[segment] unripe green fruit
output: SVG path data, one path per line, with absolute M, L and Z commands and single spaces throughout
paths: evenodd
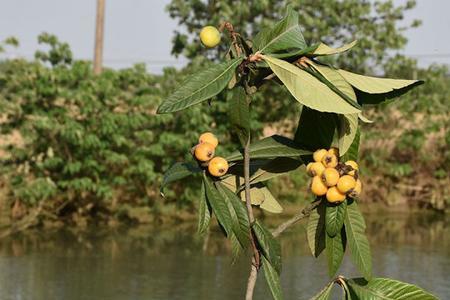
M 201 30 L 200 35 L 200 39 L 203 45 L 204 45 L 209 48 L 211 48 L 215 47 L 219 44 L 221 39 L 220 34 L 220 32 L 215 27 L 211 26 L 206 26 Z
M 313 194 L 317 196 L 322 196 L 326 194 L 328 189 L 319 176 L 314 176 L 311 183 L 311 187 L 310 187 Z
M 340 177 L 337 183 L 337 187 L 340 192 L 345 194 L 354 189 L 356 185 L 356 181 L 353 176 L 349 175 L 345 175 L 341 177 Z
M 208 161 L 212 158 L 214 157 L 215 149 L 214 151 L 215 147 L 214 146 L 208 143 L 201 143 L 196 146 L 194 151 L 194 155 L 197 160 L 204 162 Z
M 227 160 L 224 159 L 224 158 L 217 156 L 219 157 L 215 157 L 209 162 L 208 169 L 209 173 L 213 176 L 218 177 L 225 175 L 227 171 L 229 166 Z
M 322 179 L 325 185 L 329 187 L 335 186 L 337 183 L 340 177 L 339 176 L 339 172 L 334 168 L 327 168 L 323 171 L 322 175 Z
M 323 149 L 320 149 L 316 151 L 313 154 L 313 158 L 315 162 L 321 162 L 323 158 L 327 153 L 327 150 Z

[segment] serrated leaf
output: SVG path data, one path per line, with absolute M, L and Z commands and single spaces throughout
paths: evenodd
M 333 48 L 321 42 L 312 54 L 312 56 L 319 56 L 330 55 L 339 54 L 347 51 L 352 48 L 357 44 L 357 40 L 354 41 L 348 44 L 346 44 L 338 48 Z
M 234 234 L 232 234 L 229 239 L 230 241 L 231 251 L 232 259 L 231 263 L 234 264 L 237 260 L 242 252 L 242 247 L 239 241 Z
M 307 238 L 308 242 L 311 252 L 314 257 L 318 257 L 325 248 L 325 204 L 322 200 L 319 205 L 315 210 L 311 211 L 308 221 L 307 228 Z
M 219 223 L 222 227 L 226 234 L 229 238 L 233 232 L 233 221 L 227 204 L 217 190 L 212 181 L 209 177 L 204 174 L 204 181 L 207 199 L 210 206 Z
M 181 86 L 158 107 L 158 114 L 175 112 L 209 99 L 220 93 L 227 85 L 232 78 L 237 67 L 242 61 L 244 57 L 239 57 L 232 60 L 211 66 L 204 70 L 191 75 Z
M 272 70 L 278 77 L 297 101 L 304 105 L 316 110 L 323 112 L 331 112 L 345 114 L 358 113 L 361 111 L 354 107 L 328 87 L 328 86 L 306 71 L 301 69 L 294 65 L 282 60 L 266 55 L 262 55 L 263 59 L 267 62 Z
M 346 200 L 338 205 L 327 202 L 326 209 L 325 222 L 325 226 L 326 232 L 328 236 L 333 237 L 340 233 L 343 226 L 347 207 Z
M 346 161 L 351 160 L 358 161 L 359 154 L 360 134 L 360 130 L 358 129 L 356 133 L 355 137 L 351 145 L 346 153 L 342 156 L 341 161 L 345 162 Z
M 232 230 L 234 234 L 244 249 L 248 246 L 250 238 L 249 239 L 250 229 L 250 225 L 247 214 L 246 209 L 240 199 L 236 194 L 219 182 L 216 182 L 216 187 L 225 202 L 228 206 L 232 222 Z
M 161 184 L 160 190 L 161 194 L 163 194 L 163 190 L 168 184 L 194 174 L 199 173 L 203 170 L 202 169 L 196 165 L 188 163 L 184 163 L 178 162 L 173 165 L 165 172 L 163 180 Z
M 249 105 L 245 91 L 242 87 L 238 87 L 233 89 L 227 101 L 229 106 L 229 119 L 234 131 L 235 131 L 242 145 L 245 145 L 250 137 L 250 120 Z
M 311 154 L 311 152 L 307 150 L 302 149 L 297 145 L 291 139 L 278 135 L 274 135 L 257 141 L 250 145 L 249 154 L 252 159 L 269 159 L 279 157 L 283 157 L 300 158 L 300 156 L 305 155 Z M 241 151 L 236 151 L 225 158 L 229 162 L 243 160 L 243 156 Z
M 323 148 L 329 149 L 332 144 L 335 132 L 339 122 L 337 115 L 333 113 L 326 113 L 317 111 L 304 106 L 302 110 L 297 129 L 295 134 L 294 141 L 301 147 L 313 151 Z
M 263 255 L 270 263 L 279 275 L 281 273 L 281 269 L 282 265 L 281 260 L 281 250 L 279 242 L 273 237 L 272 233 L 268 230 L 257 220 L 256 220 L 252 226 L 254 232 Z
M 202 182 L 200 194 L 199 204 L 198 219 L 198 227 L 197 231 L 199 234 L 203 234 L 207 232 L 209 226 L 211 215 L 211 209 L 208 204 L 206 197 L 205 184 L 206 183 Z
M 380 299 L 389 300 L 438 300 L 438 298 L 433 295 L 414 285 L 391 279 L 381 278 L 375 278 L 369 281 L 362 278 L 352 279 L 346 280 L 347 284 L 348 284 L 353 298 L 363 300 L 376 300 Z
M 244 182 L 244 178 L 239 176 L 229 176 L 221 180 L 222 183 L 232 190 L 237 192 L 240 191 L 239 193 L 239 197 L 243 203 L 246 201 L 245 196 L 245 192 L 243 188 Z M 251 205 L 259 205 L 264 202 L 265 196 L 264 194 L 261 190 L 261 186 L 257 185 L 251 185 L 250 188 Z
M 366 225 L 364 219 L 357 206 L 356 202 L 354 202 L 349 205 L 348 204 L 345 220 L 346 235 L 351 254 L 351 258 L 355 264 L 364 276 L 369 281 L 372 276 L 372 264 L 370 247 L 369 242 L 365 234 Z
M 274 57 L 281 59 L 283 58 L 284 59 L 298 57 L 300 57 L 309 54 L 313 52 L 317 49 L 318 45 L 318 44 L 310 46 L 309 46 L 305 48 L 296 50 L 292 50 L 288 52 L 280 53 L 272 53 L 270 54 L 273 58 Z M 264 67 L 268 68 L 268 65 L 264 63 L 265 64 Z M 263 65 L 259 65 L 258 67 L 263 67 Z
M 275 268 L 271 265 L 270 261 L 268 260 L 263 256 L 262 259 L 262 270 L 263 268 L 265 278 L 271 292 L 272 296 L 274 300 L 282 300 L 283 298 L 281 286 L 280 277 L 278 273 Z
M 306 48 L 306 44 L 299 25 L 299 17 L 298 13 L 292 10 L 291 6 L 288 6 L 286 16 L 272 27 L 264 29 L 255 36 L 253 43 L 253 48 L 262 53 L 275 53 L 283 50 L 298 49 Z
M 264 196 L 264 201 L 260 204 L 260 208 L 268 212 L 276 214 L 283 212 L 283 208 L 282 207 L 279 203 L 274 197 L 268 188 L 264 186 L 260 189 L 262 192 Z
M 287 158 L 281 157 L 283 158 L 277 158 L 269 160 L 252 174 L 250 178 L 250 183 L 256 183 L 266 181 L 273 178 L 287 173 L 291 171 L 295 170 L 305 163 L 298 159 Z
M 352 144 L 356 136 L 358 129 L 358 114 L 351 114 L 349 115 L 339 115 L 338 138 L 339 151 L 341 156 L 345 154 L 348 150 Z
M 316 295 L 312 298 L 310 299 L 313 300 L 329 300 L 331 296 L 331 292 L 333 287 L 334 281 L 332 281 L 323 289 Z
M 344 227 L 340 233 L 331 238 L 328 234 L 325 234 L 325 239 L 328 268 L 329 276 L 332 277 L 335 275 L 341 264 L 345 252 L 346 244 L 346 239 Z

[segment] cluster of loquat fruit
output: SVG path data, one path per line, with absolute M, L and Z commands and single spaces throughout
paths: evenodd
M 222 176 L 226 174 L 228 170 L 228 164 L 227 160 L 222 157 L 218 156 L 215 157 L 215 150 L 219 143 L 218 139 L 212 132 L 206 132 L 201 134 L 197 145 L 192 148 L 192 153 L 196 159 L 202 167 L 207 167 L 209 173 L 213 176 L 218 177 Z
M 328 201 L 332 203 L 339 203 L 344 201 L 347 196 L 354 198 L 361 194 L 362 184 L 358 174 L 358 164 L 352 160 L 346 161 L 345 163 L 339 162 L 339 152 L 337 148 L 332 148 L 328 150 L 324 149 L 320 149 L 314 152 L 313 155 L 314 162 L 309 163 L 306 168 L 307 172 L 312 178 L 310 188 L 313 194 L 317 196 L 325 196 Z

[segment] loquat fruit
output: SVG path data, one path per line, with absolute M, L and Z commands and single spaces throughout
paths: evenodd
M 356 172 L 359 168 L 358 164 L 354 161 L 352 160 L 350 160 L 345 162 L 345 165 L 352 167 L 353 170 L 348 172 L 349 175 L 354 176 L 355 176 Z
M 319 176 L 314 176 L 312 180 L 311 185 L 310 187 L 313 194 L 317 196 L 322 196 L 326 194 L 328 189 Z
M 340 192 L 345 194 L 354 189 L 356 185 L 356 181 L 354 177 L 350 175 L 345 175 L 341 177 L 340 177 L 337 183 L 337 188 Z
M 325 167 L 329 167 L 334 168 L 336 167 L 338 163 L 338 159 L 336 155 L 327 153 L 322 159 L 322 163 L 323 163 Z
M 226 160 L 223 158 L 218 156 L 211 159 L 211 160 L 208 165 L 208 169 L 209 173 L 213 176 L 218 177 L 225 175 L 228 170 L 229 165 L 228 164 L 227 160 Z
M 209 48 L 211 48 L 216 47 L 219 43 L 221 39 L 220 33 L 216 27 L 212 26 L 204 26 L 200 33 L 200 39 L 203 45 Z
M 346 195 L 340 192 L 337 188 L 338 187 L 333 187 L 329 188 L 326 194 L 326 199 L 327 197 L 328 202 L 333 203 L 337 203 L 342 202 L 346 199 Z
M 335 168 L 327 168 L 323 171 L 322 175 L 322 179 L 325 185 L 329 187 L 335 186 L 338 182 L 339 178 L 340 178 L 339 173 Z
M 199 144 L 204 143 L 208 143 L 212 145 L 216 148 L 218 144 L 219 143 L 217 138 L 213 133 L 209 132 L 204 132 L 206 133 L 201 134 L 199 138 Z
M 353 198 L 355 198 L 359 196 L 362 190 L 362 183 L 360 179 L 357 179 L 355 185 L 355 187 L 350 191 L 349 196 Z
M 214 157 L 215 149 L 216 148 L 212 145 L 208 143 L 201 143 L 196 146 L 194 150 L 194 155 L 196 159 L 203 162 L 208 161 L 212 158 Z
M 323 158 L 327 153 L 327 150 L 323 149 L 318 149 L 320 150 L 316 150 L 313 154 L 313 158 L 315 162 L 321 162 Z
M 329 149 L 327 153 L 330 154 L 332 154 L 336 156 L 337 157 L 339 157 L 339 149 L 335 147 L 333 147 Z
M 325 168 L 322 163 L 318 162 L 314 162 L 307 165 L 311 166 L 308 168 L 307 169 L 308 174 L 312 177 L 317 176 L 321 176 Z

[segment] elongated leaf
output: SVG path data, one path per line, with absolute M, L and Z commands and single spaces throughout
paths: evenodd
M 248 246 L 249 243 L 250 225 L 245 207 L 243 205 L 240 198 L 236 194 L 219 182 L 216 182 L 216 187 L 219 192 L 222 196 L 223 200 L 227 203 L 232 221 L 232 229 L 234 234 L 244 249 Z
M 211 208 L 210 208 L 206 198 L 205 184 L 203 181 L 201 188 L 199 203 L 198 220 L 198 230 L 197 230 L 199 234 L 203 234 L 207 232 L 209 226 L 211 215 Z
M 310 299 L 313 300 L 329 300 L 331 296 L 331 292 L 333 287 L 334 282 L 332 281 L 322 290 L 316 295 L 312 298 Z
M 345 115 L 339 115 L 338 137 L 339 151 L 341 156 L 347 152 L 351 146 L 356 136 L 358 129 L 358 114 L 349 114 Z
M 273 237 L 272 233 L 268 230 L 257 220 L 256 220 L 252 227 L 263 255 L 270 263 L 279 275 L 281 273 L 281 269 L 282 265 L 281 260 L 281 250 L 280 245 L 277 240 Z
M 325 204 L 323 200 L 315 210 L 311 211 L 308 221 L 307 228 L 307 238 L 308 242 L 311 252 L 314 257 L 318 257 L 322 252 L 325 248 L 325 212 L 326 214 L 325 208 Z
M 318 44 L 310 46 L 309 46 L 305 48 L 296 50 L 290 50 L 289 52 L 273 53 L 269 54 L 273 57 L 279 58 L 282 59 L 282 58 L 292 60 L 290 59 L 300 57 L 302 56 L 313 53 L 317 48 L 318 46 Z M 268 67 L 267 65 L 264 67 Z
M 365 234 L 366 225 L 363 217 L 359 211 L 356 202 L 352 202 L 347 208 L 345 219 L 345 225 L 348 244 L 351 252 L 351 257 L 353 261 L 358 268 L 367 280 L 370 280 L 372 276 L 372 264 L 370 247 L 369 242 Z
M 304 164 L 302 160 L 297 159 L 281 157 L 266 161 L 266 164 L 262 165 L 261 167 L 254 172 L 250 178 L 250 183 L 256 183 L 265 181 L 287 173 L 291 171 L 295 170 Z
M 325 235 L 326 247 L 328 266 L 329 276 L 332 277 L 335 275 L 341 264 L 345 252 L 346 244 L 346 239 L 344 227 L 341 232 L 335 236 L 331 237 L 327 234 Z
M 268 260 L 263 256 L 262 259 L 262 266 L 264 273 L 265 278 L 271 292 L 272 296 L 274 300 L 282 300 L 283 298 L 281 286 L 280 277 L 278 273 L 275 268 L 271 265 L 270 261 Z
M 228 100 L 229 108 L 229 116 L 230 122 L 240 141 L 243 146 L 244 146 L 250 137 L 250 122 L 249 105 L 245 91 L 242 87 L 236 87 L 230 95 Z
M 241 244 L 237 238 L 234 234 L 232 234 L 229 239 L 230 240 L 231 252 L 232 257 L 231 262 L 233 264 L 236 262 L 242 252 L 243 248 L 242 248 Z
M 163 190 L 168 184 L 194 174 L 199 173 L 203 170 L 202 169 L 196 165 L 188 163 L 183 163 L 180 162 L 176 163 L 172 166 L 165 172 L 163 180 L 161 184 L 160 190 L 161 194 L 163 194 Z
M 285 61 L 266 55 L 262 57 L 269 65 L 272 70 L 278 77 L 297 101 L 304 105 L 322 112 L 332 112 L 344 114 L 358 113 L 361 111 L 354 107 L 328 87 L 328 86 L 306 71 L 299 68 Z
M 325 218 L 326 230 L 328 236 L 333 237 L 340 233 L 344 222 L 347 205 L 345 201 L 338 205 L 327 203 L 326 208 L 326 214 Z
M 210 206 L 219 223 L 222 227 L 226 234 L 229 238 L 233 232 L 233 221 L 227 204 L 224 200 L 219 192 L 218 192 L 211 179 L 204 174 L 204 181 L 207 199 Z
M 269 159 L 279 157 L 285 157 L 300 158 L 300 156 L 305 155 L 311 154 L 310 151 L 299 148 L 299 146 L 294 143 L 294 141 L 285 137 L 277 135 L 274 135 L 255 142 L 250 145 L 249 155 L 253 159 Z M 243 154 L 239 151 L 235 151 L 225 159 L 230 162 L 241 160 L 243 160 Z
M 332 113 L 326 113 L 317 111 L 304 106 L 302 110 L 294 140 L 301 147 L 313 151 L 322 148 L 328 149 L 332 144 L 335 131 L 338 125 L 338 118 L 336 114 Z
M 227 85 L 232 78 L 236 68 L 242 62 L 243 58 L 239 57 L 232 60 L 211 66 L 206 69 L 191 76 L 170 96 L 158 107 L 158 113 L 169 113 L 181 110 L 211 98 L 220 93 Z
M 346 44 L 338 48 L 333 48 L 321 42 L 312 54 L 312 56 L 319 56 L 330 55 L 339 54 L 345 52 L 354 47 L 357 43 L 356 39 L 355 41 L 352 42 L 348 44 Z
M 288 7 L 286 16 L 272 27 L 264 29 L 255 36 L 253 43 L 256 50 L 262 53 L 273 53 L 285 50 L 306 48 L 306 44 L 299 25 L 299 16 L 297 12 L 293 11 L 289 5 Z
M 346 153 L 342 157 L 341 161 L 345 161 L 343 162 L 350 160 L 358 161 L 359 155 L 360 134 L 360 130 L 358 129 L 356 133 L 355 137 L 352 144 Z
M 391 279 L 381 278 L 375 278 L 369 281 L 362 278 L 358 278 L 354 279 L 350 279 L 346 281 L 350 288 L 352 299 L 369 300 L 376 300 L 380 299 L 387 300 L 438 300 L 438 298 L 433 295 L 414 285 Z
M 244 178 L 239 176 L 230 176 L 221 180 L 222 184 L 223 184 L 230 189 L 236 192 L 239 192 L 239 197 L 243 203 L 247 200 L 245 199 L 244 182 Z M 259 205 L 265 201 L 265 195 L 261 189 L 261 185 L 253 184 L 250 186 L 250 190 L 251 204 L 254 205 Z
M 264 187 L 261 188 L 261 190 L 264 195 L 264 201 L 261 203 L 260 208 L 268 212 L 276 214 L 282 213 L 283 209 L 282 207 L 272 194 L 268 188 L 264 186 Z

